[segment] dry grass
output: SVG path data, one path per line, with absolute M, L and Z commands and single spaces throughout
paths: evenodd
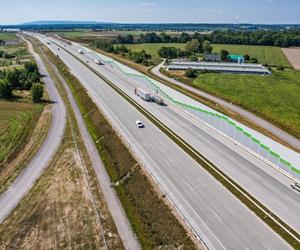
M 84 180 L 83 172 L 80 166 L 79 156 L 76 151 L 69 131 L 66 136 L 58 154 L 57 154 L 47 170 L 32 190 L 19 205 L 12 215 L 0 226 L 0 249 L 64 249 L 69 248 L 92 249 L 98 249 L 102 247 L 103 243 L 100 239 L 95 212 L 92 207 L 88 191 L 89 188 Z M 113 232 L 109 240 L 112 246 L 118 247 L 118 238 Z M 109 217 L 104 217 L 100 219 L 104 221 Z M 107 229 L 107 234 L 111 231 Z

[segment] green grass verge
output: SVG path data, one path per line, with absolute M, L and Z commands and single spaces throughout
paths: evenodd
M 265 46 L 245 45 L 239 45 L 217 44 L 213 44 L 213 52 L 219 53 L 221 49 L 227 50 L 230 54 L 239 54 L 241 55 L 248 54 L 252 57 L 256 57 L 261 64 L 267 64 L 271 66 L 280 65 L 287 67 L 292 68 L 286 57 L 283 53 L 281 49 L 281 48 L 269 46 Z
M 222 98 L 230 102 L 237 104 L 266 119 L 298 138 L 300 138 L 300 100 L 299 96 L 300 90 L 300 72 L 293 70 L 288 70 L 284 71 L 274 71 L 272 76 L 254 76 L 230 74 L 218 74 L 210 73 L 201 75 L 193 81 L 191 85 L 212 94 Z
M 43 111 L 44 105 L 18 101 L 7 101 L 1 100 L 0 103 L 0 170 L 16 156 L 20 151 L 26 142 L 34 128 L 35 125 L 40 116 L 41 112 Z
M 150 182 L 142 171 L 138 169 L 121 185 L 116 188 L 117 193 L 124 209 L 141 244 L 144 249 L 153 249 L 160 246 L 164 246 L 183 247 L 180 249 L 195 249 L 194 245 L 182 226 L 157 194 Z M 79 81 L 68 71 L 66 67 L 61 61 L 48 51 L 47 55 L 53 63 L 55 63 L 70 87 L 80 109 L 83 114 L 89 114 L 84 116 L 88 129 L 95 142 L 101 138 L 100 143 L 96 143 L 99 153 L 104 164 L 112 181 L 115 182 L 125 176 L 137 162 L 115 132 L 81 85 Z

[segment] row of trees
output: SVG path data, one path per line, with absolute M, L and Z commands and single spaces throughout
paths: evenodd
M 16 89 L 19 90 L 32 90 L 32 97 L 34 102 L 38 102 L 42 98 L 43 94 L 43 87 L 40 83 L 40 79 L 41 77 L 38 70 L 36 63 L 32 62 L 26 62 L 23 69 L 17 69 L 0 71 L 0 98 L 4 98 L 8 99 L 13 97 L 12 91 Z
M 194 39 L 198 40 L 201 45 L 205 40 L 206 40 L 212 43 L 219 44 L 234 44 L 257 45 L 274 46 L 281 47 L 300 46 L 300 30 L 269 31 L 264 30 L 256 31 L 246 31 L 226 30 L 224 31 L 215 31 L 211 33 L 205 34 L 200 33 L 196 32 L 192 34 L 187 33 L 183 32 L 179 35 L 170 35 L 163 32 L 159 34 L 154 32 L 144 33 L 146 34 L 140 34 L 140 36 L 135 39 L 132 35 L 121 36 L 120 34 L 114 42 L 123 44 L 142 43 L 186 43 Z
M 151 57 L 151 55 L 147 53 L 146 52 L 145 50 L 139 51 L 134 51 L 130 50 L 125 46 L 123 44 L 119 46 L 114 46 L 112 42 L 113 41 L 105 40 L 98 40 L 96 41 L 95 42 L 95 46 L 100 49 L 102 50 L 110 53 L 121 54 L 128 57 L 128 58 L 136 63 L 142 64 L 146 66 L 148 66 L 152 64 Z
M 213 49 L 213 48 L 210 42 L 206 40 L 201 43 L 196 39 L 192 39 L 192 40 L 187 42 L 184 50 L 178 48 L 172 47 L 173 46 L 169 47 L 164 46 L 162 47 L 158 50 L 158 54 L 161 58 L 165 58 L 170 59 L 181 57 L 190 57 L 192 61 L 198 60 L 197 59 L 197 57 L 193 54 L 198 53 L 211 53 Z

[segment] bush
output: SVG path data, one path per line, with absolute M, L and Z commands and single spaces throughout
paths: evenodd
M 165 58 L 170 59 L 177 58 L 178 56 L 178 49 L 174 47 L 166 47 L 165 46 L 161 47 L 158 51 L 158 55 L 162 58 Z
M 31 88 L 32 94 L 32 98 L 33 102 L 37 103 L 38 102 L 42 99 L 44 91 L 44 89 L 42 85 L 40 84 L 33 84 Z
M 284 66 L 280 65 L 278 65 L 277 68 L 277 70 L 284 71 Z
M 199 75 L 199 71 L 198 71 L 194 69 L 188 69 L 187 71 L 186 69 L 185 75 L 186 77 L 191 78 L 195 78 Z
M 112 42 L 107 40 L 96 40 L 95 42 L 95 46 L 100 49 L 106 52 L 114 52 L 114 48 Z
M 145 50 L 139 51 L 132 51 L 130 50 L 128 54 L 128 58 L 136 63 L 143 63 L 144 65 L 145 61 L 149 61 L 151 59 L 151 55 L 146 53 Z
M 189 60 L 193 62 L 197 62 L 198 61 L 198 57 L 195 55 L 191 55 L 189 58 Z
M 12 89 L 8 82 L 5 80 L 0 80 L 0 98 L 4 98 L 8 99 L 12 97 Z
M 250 59 L 250 63 L 258 63 L 258 59 L 254 57 L 251 57 Z

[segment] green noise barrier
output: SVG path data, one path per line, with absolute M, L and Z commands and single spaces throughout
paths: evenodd
M 160 95 L 177 106 L 183 108 L 191 114 L 199 119 L 225 134 L 229 137 L 240 143 L 252 151 L 274 164 L 281 169 L 293 176 L 300 179 L 300 170 L 294 166 L 289 162 L 285 159 L 281 158 L 279 154 L 273 151 L 267 146 L 262 143 L 248 132 L 229 119 L 228 117 L 197 107 L 190 105 L 174 99 L 158 86 L 154 83 L 152 79 L 147 76 L 142 75 L 128 72 L 124 71 L 115 61 L 111 60 L 105 60 L 101 59 L 104 63 L 109 64 L 116 69 L 120 71 L 124 74 L 136 80 L 145 85 L 150 89 L 156 93 Z

